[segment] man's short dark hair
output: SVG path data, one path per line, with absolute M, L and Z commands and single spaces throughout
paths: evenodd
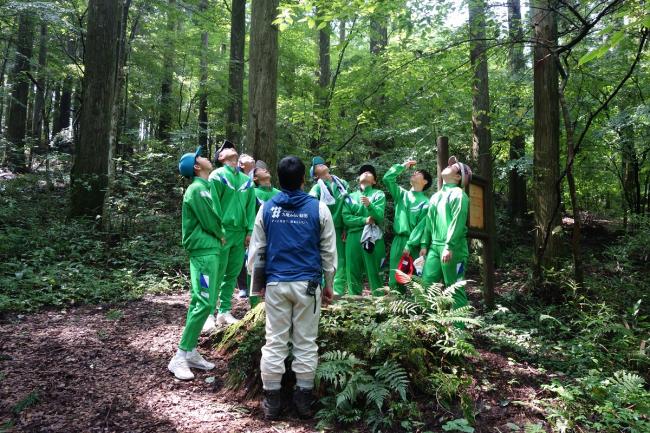
M 296 190 L 300 188 L 304 181 L 305 171 L 305 165 L 297 156 L 288 156 L 283 158 L 282 158 L 278 164 L 278 179 L 282 189 L 291 190 Z
M 426 170 L 417 170 L 415 171 L 421 173 L 427 183 L 423 189 L 424 191 L 432 186 L 432 179 L 433 181 L 431 174 Z

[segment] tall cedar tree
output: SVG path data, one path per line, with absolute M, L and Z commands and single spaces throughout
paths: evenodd
M 509 64 L 510 72 L 518 88 L 525 67 L 523 37 L 521 18 L 521 7 L 520 0 L 508 0 L 508 23 L 510 43 Z M 508 204 L 509 214 L 512 219 L 521 221 L 527 218 L 527 207 L 526 178 L 516 169 L 511 169 L 509 173 Z M 509 156 L 510 160 L 518 160 L 525 156 L 525 138 L 521 127 L 517 125 L 514 133 L 510 140 Z M 513 92 L 510 108 L 511 118 L 517 119 L 521 104 L 518 92 Z
M 493 195 L 493 181 L 492 140 L 490 128 L 490 110 L 487 54 L 485 45 L 486 23 L 486 0 L 469 0 L 470 50 L 470 60 L 473 70 L 472 105 L 473 158 L 478 164 L 478 173 L 487 181 L 485 193 L 489 200 L 485 200 L 484 219 L 485 228 L 490 239 L 483 241 L 483 255 L 486 265 L 486 271 L 483 276 L 485 288 L 485 300 L 490 309 L 493 305 L 495 246 L 496 235 L 494 202 L 490 199 Z
M 167 24 L 163 57 L 163 75 L 161 83 L 160 102 L 160 110 L 157 134 L 157 138 L 162 141 L 169 141 L 173 110 L 172 103 L 172 93 L 175 53 L 175 46 L 174 42 L 176 36 L 174 32 L 176 28 L 176 0 L 169 0 L 167 15 Z
M 28 76 L 32 54 L 34 21 L 31 10 L 22 10 L 18 18 L 18 33 L 16 37 L 16 53 L 10 79 L 12 86 L 10 109 L 7 118 L 7 130 L 6 134 L 8 142 L 6 162 L 10 169 L 21 173 L 26 170 L 25 148 L 28 96 L 31 82 Z
M 226 138 L 235 144 L 240 144 L 242 137 L 243 109 L 244 62 L 246 30 L 245 22 L 246 14 L 246 0 L 233 0 L 231 13 L 230 53 L 229 70 L 229 84 L 228 105 L 226 123 Z
M 71 192 L 70 215 L 75 216 L 96 216 L 101 212 L 108 184 L 109 162 L 112 158 L 111 151 L 113 147 L 112 127 L 118 50 L 119 24 L 122 11 L 121 3 L 113 0 L 89 0 L 87 34 L 85 44 L 84 67 L 85 72 L 83 98 L 80 122 L 80 135 L 71 172 Z
M 255 158 L 265 160 L 270 168 L 275 172 L 277 161 L 276 134 L 277 100 L 278 33 L 278 29 L 273 23 L 277 16 L 279 0 L 253 0 L 252 4 L 251 19 L 249 74 L 249 110 L 248 119 L 247 142 Z
M 534 0 L 531 4 L 532 21 L 535 39 L 533 65 L 534 81 L 534 156 L 533 167 L 535 237 L 534 272 L 536 280 L 541 280 L 543 267 L 550 265 L 558 255 L 560 230 L 556 229 L 560 223 L 558 214 L 554 216 L 555 206 L 559 199 L 556 184 L 559 177 L 559 114 L 558 71 L 552 51 L 557 45 L 557 18 L 555 12 L 557 5 L 555 0 Z

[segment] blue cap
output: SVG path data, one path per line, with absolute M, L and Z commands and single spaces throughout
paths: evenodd
M 187 153 L 183 155 L 180 159 L 178 166 L 179 172 L 182 176 L 190 178 L 194 177 L 194 166 L 197 158 L 201 153 L 203 147 L 199 146 L 194 153 Z
M 315 166 L 325 164 L 325 160 L 321 157 L 319 156 L 317 156 L 312 159 L 312 163 L 310 169 L 310 177 L 313 178 L 314 178 L 314 170 Z

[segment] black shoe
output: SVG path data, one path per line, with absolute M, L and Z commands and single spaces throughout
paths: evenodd
M 313 418 L 313 411 L 314 399 L 312 389 L 308 389 L 296 387 L 293 394 L 293 403 L 296 410 L 298 416 L 303 419 Z
M 264 390 L 264 399 L 262 405 L 265 420 L 275 420 L 279 418 L 282 411 L 282 405 L 281 390 Z

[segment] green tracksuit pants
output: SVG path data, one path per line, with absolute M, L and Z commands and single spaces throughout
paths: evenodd
M 218 270 L 220 256 L 216 254 L 190 258 L 191 298 L 186 318 L 185 327 L 179 345 L 180 350 L 190 351 L 195 348 L 203 326 L 208 316 L 215 308 L 221 281 Z
M 223 276 L 219 296 L 219 313 L 224 313 L 231 310 L 231 303 L 234 289 L 237 284 L 237 278 L 241 270 L 243 264 L 245 253 L 245 243 L 246 231 L 234 231 L 226 229 L 226 242 L 222 249 L 220 264 L 219 274 Z
M 445 247 L 443 246 L 432 245 L 427 254 L 424 266 L 422 278 L 424 284 L 428 285 L 430 284 L 444 282 L 444 285 L 448 287 L 459 281 L 464 279 L 464 275 L 467 262 L 467 251 L 452 251 L 452 260 L 447 263 L 442 263 L 441 257 Z M 468 305 L 468 299 L 466 295 L 464 287 L 457 287 L 453 296 L 454 300 L 454 308 L 459 308 Z
M 396 235 L 393 239 L 390 254 L 389 283 L 389 287 L 392 289 L 397 290 L 401 293 L 405 293 L 405 287 L 397 282 L 395 278 L 395 271 L 399 266 L 400 259 L 403 253 L 409 238 L 409 233 L 404 235 Z M 419 247 L 416 246 L 410 249 L 410 254 L 414 259 L 418 257 L 419 251 Z
M 382 293 L 377 290 L 384 285 L 380 275 L 381 260 L 385 257 L 385 247 L 384 240 L 380 239 L 375 245 L 374 251 L 370 254 L 365 251 L 360 243 L 362 231 L 357 231 L 348 234 L 345 242 L 347 283 L 350 295 L 361 295 L 363 288 L 362 279 L 364 274 L 368 277 L 368 281 L 373 295 L 377 296 Z
M 347 280 L 346 267 L 346 243 L 343 239 L 344 226 L 335 228 L 336 236 L 337 258 L 337 270 L 334 278 L 333 289 L 334 293 L 338 295 L 344 295 L 346 291 Z

